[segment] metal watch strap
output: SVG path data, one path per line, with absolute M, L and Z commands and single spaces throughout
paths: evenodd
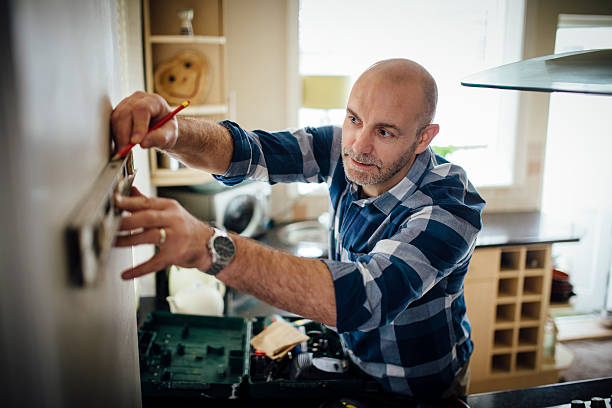
M 224 269 L 224 266 L 220 264 L 216 263 L 214 263 L 204 272 L 206 273 L 213 276 L 217 275 L 220 272 Z
M 227 235 L 225 231 L 213 227 L 214 232 L 213 236 L 209 240 L 207 247 L 210 253 L 213 262 L 209 268 L 204 272 L 211 275 L 216 275 L 220 272 L 230 263 L 233 258 L 235 249 L 232 239 Z M 231 253 L 228 258 L 224 259 L 219 259 L 220 254 L 216 252 L 216 250 L 214 247 L 215 240 L 220 237 L 225 238 L 231 245 L 232 249 Z

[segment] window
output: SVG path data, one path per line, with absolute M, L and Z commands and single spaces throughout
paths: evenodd
M 550 101 L 542 202 L 542 211 L 580 226 L 581 238 L 579 243 L 556 244 L 553 248 L 557 266 L 569 274 L 577 296 L 572 301 L 575 310 L 581 312 L 600 311 L 604 304 L 606 277 L 612 277 L 610 248 L 612 248 L 612 210 L 610 206 L 612 195 L 612 185 L 609 180 L 612 169 L 610 162 L 612 124 L 609 114 L 612 110 L 612 97 L 608 96 L 553 93 L 550 97 Z M 612 48 L 612 16 L 578 15 L 562 15 L 559 18 L 555 44 L 555 53 L 605 48 Z M 612 298 L 612 293 L 608 288 L 608 293 Z M 612 303 L 607 305 L 612 311 Z
M 363 0 L 301 0 L 299 14 L 299 67 L 301 75 L 350 75 L 354 81 L 368 66 L 381 59 L 403 57 L 417 61 L 428 69 L 437 81 L 439 92 L 438 108 L 435 121 L 442 129 L 432 145 L 443 147 L 452 146 L 456 149 L 446 157 L 465 168 L 473 183 L 478 186 L 500 186 L 512 184 L 516 116 L 518 93 L 462 87 L 459 80 L 476 72 L 521 59 L 524 1 L 496 0 L 472 0 L 459 2 L 432 0 L 427 2 L 382 0 L 375 3 Z M 300 126 L 317 125 L 322 114 L 311 109 L 301 108 L 298 117 Z M 342 124 L 345 111 L 338 109 L 328 112 L 333 123 Z

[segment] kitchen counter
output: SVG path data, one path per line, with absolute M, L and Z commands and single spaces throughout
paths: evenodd
M 477 238 L 476 247 L 486 247 L 571 242 L 578 242 L 582 234 L 581 229 L 565 220 L 545 215 L 539 212 L 513 212 L 509 213 L 483 213 L 483 227 Z M 257 239 L 267 245 L 299 255 L 302 249 L 297 245 L 288 244 L 279 238 L 284 227 L 292 223 L 281 223 L 272 227 L 262 236 Z M 314 256 L 315 257 L 326 257 L 327 253 L 326 249 Z M 312 245 L 305 248 L 310 250 L 315 249 Z M 326 242 L 320 244 L 323 248 L 327 246 Z M 321 239 L 325 240 L 327 235 L 323 234 Z M 321 224 L 322 229 L 326 228 Z
M 545 243 L 578 242 L 582 233 L 581 229 L 565 220 L 547 216 L 539 212 L 515 212 L 511 213 L 483 213 L 483 228 L 477 238 L 476 247 L 483 247 L 536 244 Z

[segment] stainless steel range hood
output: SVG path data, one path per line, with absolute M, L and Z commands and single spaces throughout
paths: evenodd
M 589 94 L 612 95 L 612 49 L 599 49 L 550 55 L 526 60 L 497 67 L 471 75 L 460 82 L 465 86 L 547 92 L 565 92 Z

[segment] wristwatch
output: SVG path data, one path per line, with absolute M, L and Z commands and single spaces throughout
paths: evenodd
M 233 240 L 223 231 L 213 227 L 214 233 L 208 243 L 208 247 L 212 260 L 212 265 L 204 272 L 211 275 L 216 275 L 229 265 L 235 254 L 235 246 Z

